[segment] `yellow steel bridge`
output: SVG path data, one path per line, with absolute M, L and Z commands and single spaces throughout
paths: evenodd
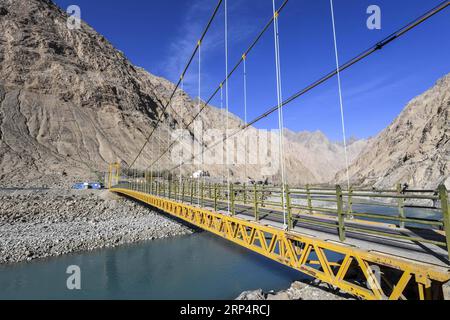
M 327 188 L 285 188 L 285 195 L 281 194 L 280 187 L 233 185 L 229 188 L 216 184 L 209 184 L 192 181 L 157 181 L 150 179 L 126 179 L 119 182 L 118 165 L 112 165 L 109 176 L 109 186 L 111 191 L 145 203 L 166 213 L 310 276 L 334 287 L 363 299 L 442 299 L 447 293 L 446 283 L 450 280 L 449 249 L 450 222 L 447 191 L 443 185 L 437 190 L 342 190 L 338 185 L 335 189 Z M 376 202 L 375 199 L 394 200 L 398 215 L 362 212 L 357 208 L 363 204 L 363 209 L 371 205 L 392 207 L 392 201 Z M 436 214 L 410 217 L 405 213 L 409 207 L 420 207 L 415 205 L 408 205 L 409 200 L 431 201 L 431 206 L 419 206 Z M 282 202 L 276 201 L 284 195 L 286 199 L 289 224 L 285 227 L 282 220 Z M 231 188 L 230 204 L 225 201 Z

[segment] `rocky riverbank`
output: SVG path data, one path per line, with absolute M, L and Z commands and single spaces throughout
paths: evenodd
M 101 248 L 118 246 L 123 244 L 187 234 L 193 231 L 185 226 L 161 215 L 140 204 L 125 199 L 105 191 L 97 191 L 91 190 L 77 191 L 58 189 L 48 190 L 0 190 L 0 263 L 11 263 L 65 254 L 78 251 L 86 251 Z
M 340 291 L 333 290 L 325 284 L 316 282 L 306 283 L 296 281 L 288 289 L 277 292 L 272 291 L 268 292 L 265 292 L 261 289 L 250 291 L 246 291 L 240 294 L 235 300 L 345 300 L 354 299 L 353 297 Z

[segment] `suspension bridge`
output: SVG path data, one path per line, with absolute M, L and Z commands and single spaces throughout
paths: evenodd
M 284 100 L 283 95 L 278 21 L 289 2 L 285 0 L 278 9 L 274 0 L 272 4 L 273 14 L 235 65 L 229 69 L 228 56 L 228 0 L 219 0 L 198 41 L 168 101 L 163 105 L 144 144 L 128 166 L 118 163 L 111 164 L 107 178 L 107 186 L 111 191 L 147 204 L 168 214 L 285 265 L 322 282 L 362 299 L 449 299 L 450 261 L 450 215 L 448 190 L 443 184 L 434 190 L 410 189 L 399 184 L 390 189 L 363 188 L 351 185 L 348 175 L 348 161 L 346 152 L 347 182 L 345 186 L 299 186 L 286 183 L 283 110 L 288 104 L 333 78 L 337 78 L 339 91 L 343 144 L 346 151 L 345 121 L 340 80 L 340 73 L 376 53 L 448 7 L 450 2 L 445 1 L 345 63 L 340 65 L 335 25 L 333 0 L 330 0 L 336 68 Z M 278 184 L 241 183 L 231 177 L 231 163 L 225 162 L 222 175 L 217 177 L 183 175 L 181 167 L 193 168 L 192 160 L 202 158 L 196 169 L 203 170 L 203 158 L 206 152 L 219 146 L 224 142 L 243 133 L 259 121 L 276 112 L 278 113 L 279 138 L 277 154 L 279 158 Z M 168 133 L 171 128 L 164 120 L 170 107 L 179 129 L 191 129 L 194 122 L 219 93 L 228 115 L 229 109 L 229 79 L 243 67 L 245 124 L 229 133 L 229 119 L 225 117 L 225 135 L 220 140 L 208 145 L 202 145 L 198 153 L 182 158 L 163 174 L 157 166 L 172 149 L 182 143 L 181 139 L 175 139 L 165 147 L 152 150 L 153 159 L 141 159 L 144 151 L 155 138 L 158 127 L 165 126 Z M 247 121 L 247 72 L 246 63 L 258 42 L 273 28 L 277 104 L 251 121 Z M 225 77 L 208 99 L 201 101 L 201 48 L 208 31 L 222 9 L 224 18 L 225 60 Z M 199 97 L 196 113 L 188 123 L 172 107 L 172 100 L 184 91 L 184 79 L 195 57 L 198 57 Z M 226 156 L 231 150 L 225 149 Z M 148 165 L 141 164 L 148 160 Z

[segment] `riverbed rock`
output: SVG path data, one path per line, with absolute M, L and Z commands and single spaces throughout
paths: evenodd
M 257 290 L 251 291 L 245 291 L 240 294 L 236 300 L 265 300 L 265 296 L 261 288 Z
M 297 282 L 292 283 L 291 287 L 285 290 L 274 292 L 264 293 L 262 289 L 251 291 L 246 291 L 240 294 L 235 300 L 342 300 L 355 299 L 351 296 L 339 291 L 333 291 L 326 284 L 315 281 L 308 283 L 296 281 Z
M 189 228 L 153 210 L 149 207 L 114 195 L 109 195 L 107 191 L 76 191 L 61 189 L 52 189 L 29 192 L 25 190 L 0 190 L 0 263 L 12 263 L 59 255 L 77 251 L 86 251 L 106 247 L 115 247 L 123 244 L 182 235 L 192 233 Z

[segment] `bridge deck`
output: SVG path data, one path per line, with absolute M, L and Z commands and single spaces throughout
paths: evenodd
M 235 215 L 228 214 L 228 203 L 219 202 L 215 211 L 214 201 L 203 199 L 202 206 L 190 196 L 183 199 L 172 199 L 126 188 L 113 188 L 112 191 L 125 195 L 148 204 L 167 213 L 276 261 L 363 299 L 442 299 L 444 283 L 450 280 L 450 271 L 447 259 L 447 251 L 432 244 L 425 245 L 402 239 L 351 232 L 347 232 L 345 242 L 339 241 L 337 223 L 332 217 L 302 214 L 302 220 L 296 220 L 296 225 L 289 231 L 283 230 L 283 215 L 279 211 L 269 208 L 260 208 L 258 224 L 254 222 L 253 207 L 235 203 Z M 371 231 L 390 231 L 394 234 L 413 233 L 418 231 L 395 228 L 391 228 L 386 224 L 355 220 L 351 220 L 346 223 L 346 228 L 356 225 L 363 226 Z M 439 231 L 422 230 L 430 240 L 436 238 L 439 242 L 442 235 Z M 372 270 L 372 266 L 379 266 L 379 272 Z M 327 225 L 319 224 L 326 221 Z M 353 278 L 359 273 L 359 278 Z
M 450 269 L 447 249 L 433 244 L 415 242 L 403 239 L 396 239 L 389 237 L 379 235 L 365 234 L 358 232 L 347 231 L 346 236 L 345 245 L 354 246 L 363 250 L 394 256 Z M 296 222 L 293 229 L 291 231 L 325 240 L 343 243 L 339 240 L 337 224 L 337 219 L 331 217 L 308 215 L 304 215 L 295 215 L 311 221 L 310 223 Z M 394 235 L 419 235 L 422 237 L 438 241 L 444 241 L 445 237 L 437 232 L 431 230 L 415 229 L 407 229 L 393 228 L 388 224 L 374 223 L 358 220 L 358 222 L 352 223 L 345 222 L 349 226 L 355 225 L 361 226 L 370 231 L 381 231 L 388 232 Z M 263 208 L 259 208 L 260 224 L 267 225 L 282 229 L 283 223 L 282 212 L 274 209 Z M 235 208 L 236 212 L 235 217 L 251 221 L 255 221 L 252 207 L 239 204 L 235 204 Z M 227 214 L 229 206 L 225 203 L 217 203 L 217 212 Z M 203 200 L 203 208 L 214 210 L 214 202 L 209 200 Z M 336 228 L 319 225 L 320 222 L 335 223 Z M 189 203 L 191 197 L 185 197 L 184 202 Z M 197 199 L 194 199 L 194 206 L 198 206 Z

